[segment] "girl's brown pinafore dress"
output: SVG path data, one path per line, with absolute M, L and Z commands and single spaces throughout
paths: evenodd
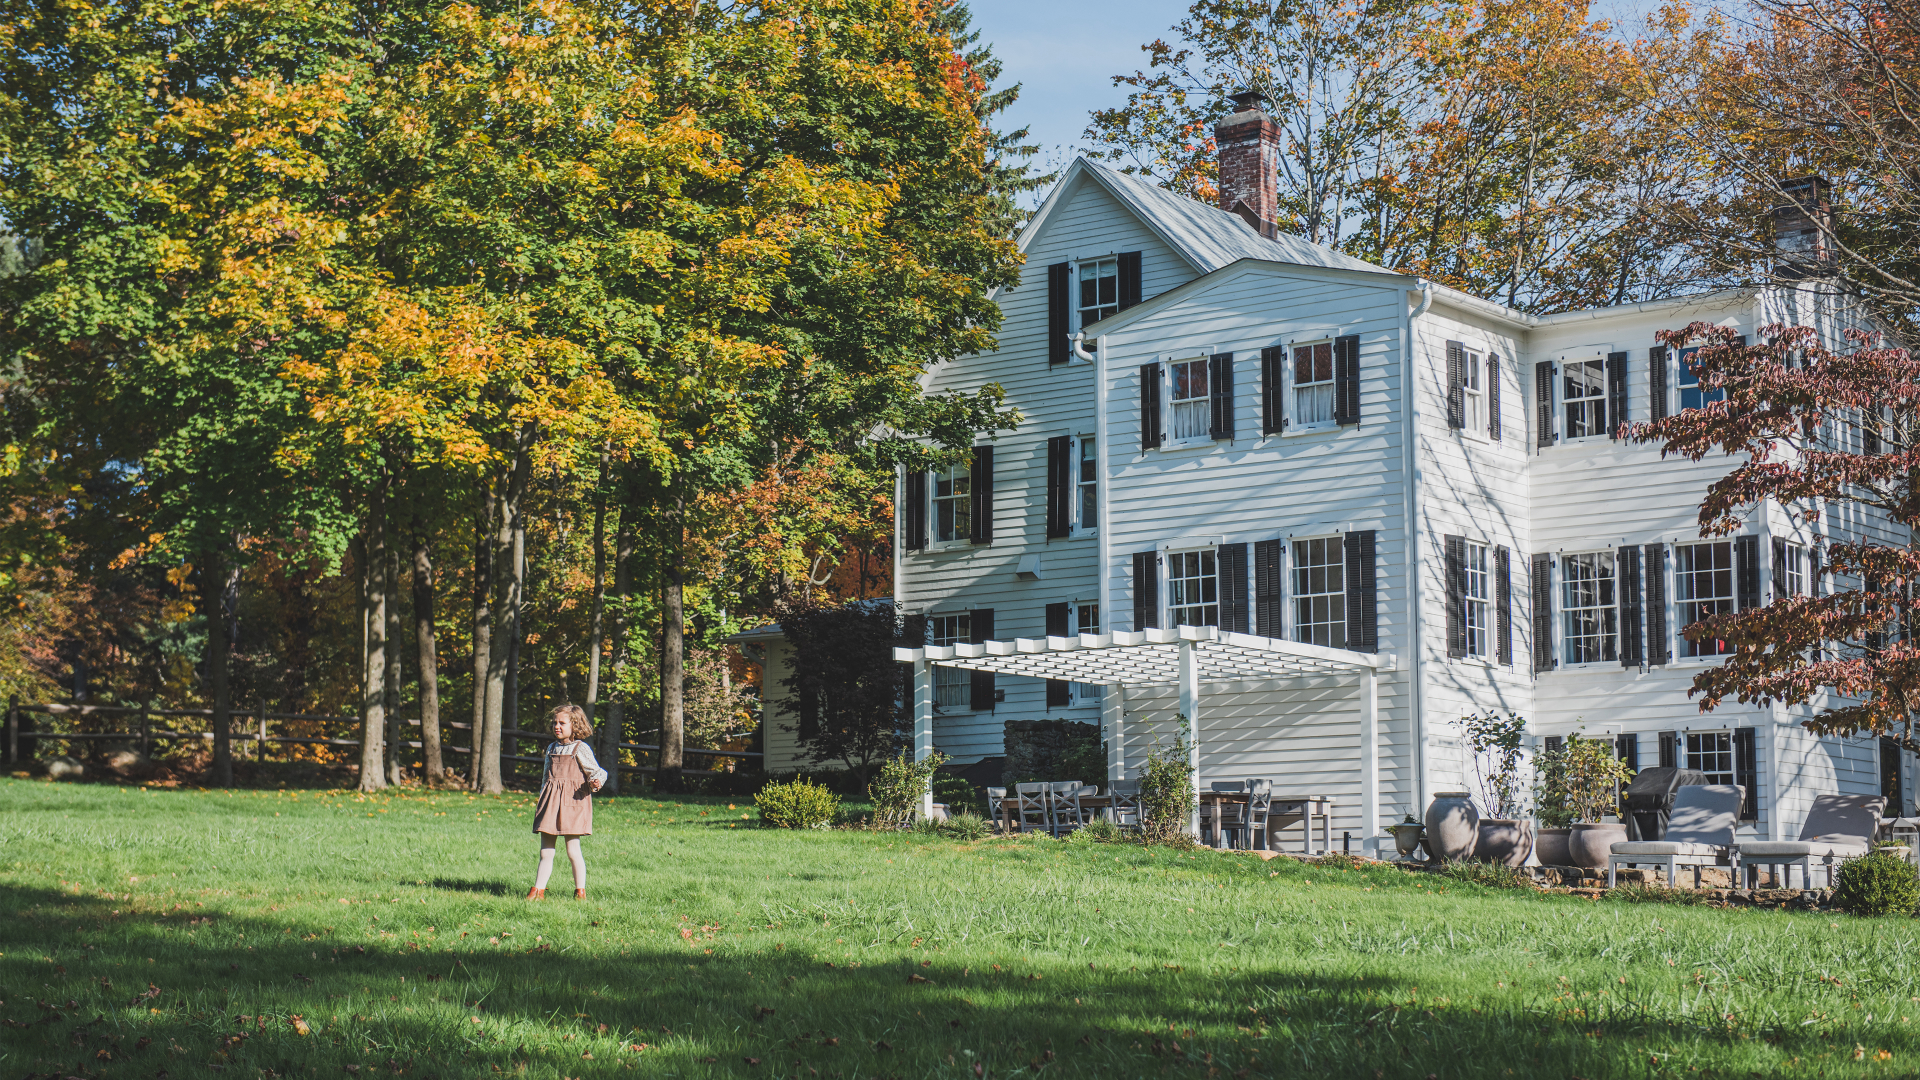
M 574 754 L 554 754 L 551 746 L 547 755 L 547 775 L 537 803 L 533 833 L 563 836 L 583 836 L 592 834 L 592 790 L 587 776 Z

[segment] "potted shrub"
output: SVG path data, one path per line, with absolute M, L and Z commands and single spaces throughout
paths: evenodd
M 1535 814 L 1539 824 L 1535 836 L 1535 853 L 1542 866 L 1571 866 L 1570 844 L 1571 828 L 1575 816 L 1567 786 L 1568 751 L 1564 746 L 1544 749 L 1536 755 L 1534 796 Z
M 1566 747 L 1566 786 L 1573 815 L 1569 840 L 1570 865 L 1591 869 L 1604 869 L 1608 864 L 1612 844 L 1627 840 L 1626 825 L 1618 820 L 1608 822 L 1604 818 L 1617 807 L 1619 785 L 1634 774 L 1616 755 L 1611 740 L 1586 739 L 1575 735 L 1569 737 Z
M 1532 853 L 1534 840 L 1531 821 L 1523 817 L 1522 748 L 1525 735 L 1525 719 L 1508 711 L 1504 716 L 1490 709 L 1486 714 L 1463 716 L 1462 721 L 1473 757 L 1483 815 L 1478 822 L 1474 858 L 1515 868 L 1524 864 Z

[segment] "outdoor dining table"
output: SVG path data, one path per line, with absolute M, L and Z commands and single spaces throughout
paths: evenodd
M 1000 824 L 1002 831 L 1010 835 L 1018 831 L 1018 798 L 1011 793 L 1002 799 Z M 1110 795 L 1081 795 L 1078 800 L 1082 809 L 1105 810 L 1111 808 L 1113 800 Z
M 1277 842 L 1279 830 L 1296 822 L 1300 823 L 1302 839 L 1301 855 L 1312 855 L 1312 826 L 1315 819 L 1319 820 L 1322 831 L 1322 852 L 1331 851 L 1331 819 L 1332 801 L 1328 796 L 1314 795 L 1293 797 L 1276 795 L 1271 798 L 1267 831 L 1269 850 L 1283 850 Z M 1203 808 L 1210 805 L 1214 808 L 1211 817 L 1217 822 L 1220 816 L 1219 807 L 1226 804 L 1246 804 L 1249 798 L 1246 792 L 1201 791 L 1200 798 Z M 1216 826 L 1214 832 L 1215 847 L 1225 849 L 1225 832 Z

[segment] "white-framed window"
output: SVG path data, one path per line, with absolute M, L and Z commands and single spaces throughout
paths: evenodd
M 1728 731 L 1686 733 L 1686 767 L 1706 774 L 1706 784 L 1731 785 L 1735 783 L 1734 751 L 1732 733 Z
M 1317 342 L 1293 345 L 1291 349 L 1292 365 L 1292 413 L 1290 427 L 1294 429 L 1334 425 L 1335 388 L 1334 377 L 1333 342 L 1328 340 Z
M 1090 532 L 1098 527 L 1098 465 L 1096 436 L 1089 434 L 1075 437 L 1074 476 L 1073 484 L 1074 496 L 1073 502 L 1075 518 L 1072 527 L 1077 532 Z
M 1465 620 L 1466 656 L 1486 658 L 1493 653 L 1491 607 L 1489 600 L 1489 553 L 1487 545 L 1469 541 L 1466 546 L 1464 609 Z
M 1293 636 L 1296 641 L 1345 649 L 1345 615 L 1344 551 L 1341 536 L 1292 541 L 1292 565 Z
M 1077 265 L 1077 298 L 1076 308 L 1078 319 L 1075 329 L 1082 329 L 1118 312 L 1118 260 L 1113 258 L 1080 261 Z
M 1781 547 L 1782 556 L 1781 579 L 1785 587 L 1787 596 L 1807 595 L 1810 591 L 1808 578 L 1809 564 L 1806 547 L 1794 544 L 1786 544 Z
M 933 664 L 932 669 L 935 707 L 971 709 L 971 673 L 967 670 Z M 972 638 L 970 613 L 928 616 L 926 643 L 932 646 L 946 646 L 971 642 Z
M 971 467 L 965 463 L 939 467 L 933 471 L 930 489 L 933 540 L 937 543 L 969 541 L 972 537 L 971 506 Z
M 1100 610 L 1098 602 L 1073 601 L 1071 605 L 1071 624 L 1077 634 L 1100 634 Z M 1098 684 L 1071 682 L 1069 689 L 1070 700 L 1075 703 L 1097 703 L 1101 698 L 1103 688 Z
M 1618 662 L 1618 617 L 1614 554 L 1610 552 L 1563 555 L 1560 560 L 1563 590 L 1564 655 L 1566 664 Z
M 1169 379 L 1168 410 L 1168 439 L 1174 443 L 1209 439 L 1211 432 L 1211 399 L 1208 356 L 1189 360 L 1176 361 L 1168 365 Z
M 1212 547 L 1200 550 L 1167 553 L 1165 560 L 1167 569 L 1168 625 L 1219 626 L 1219 595 L 1216 551 Z
M 1488 430 L 1487 397 L 1485 384 L 1485 353 L 1468 348 L 1465 352 L 1465 367 L 1462 386 L 1464 411 L 1464 433 L 1473 436 L 1486 436 Z
M 1693 359 L 1702 347 L 1696 345 L 1684 347 L 1678 351 L 1676 385 L 1678 389 L 1680 411 L 1699 408 L 1707 404 L 1725 399 L 1726 392 L 1724 388 L 1703 391 L 1699 383 L 1699 377 L 1693 365 Z
M 1564 424 L 1563 438 L 1570 439 L 1609 435 L 1608 428 L 1605 359 L 1564 360 L 1561 377 Z
M 1675 597 L 1678 608 L 1678 626 L 1684 628 L 1715 615 L 1733 612 L 1736 608 L 1733 544 L 1729 541 L 1679 545 L 1675 551 Z M 1709 639 L 1696 642 L 1683 636 L 1679 642 L 1682 657 L 1705 657 L 1725 654 L 1733 650 L 1725 640 Z

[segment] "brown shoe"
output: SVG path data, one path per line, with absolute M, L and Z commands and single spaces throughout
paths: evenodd
M 546 890 L 542 888 L 535 887 L 530 889 L 526 897 L 527 901 L 539 901 L 544 899 Z
M 573 897 L 577 900 L 583 900 L 587 897 L 584 889 L 576 889 Z

